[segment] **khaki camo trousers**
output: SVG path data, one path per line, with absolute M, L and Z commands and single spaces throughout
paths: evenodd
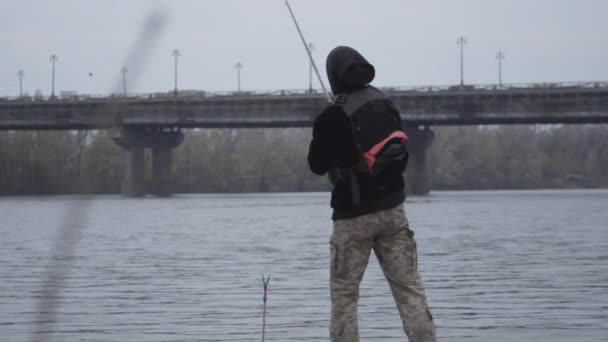
M 330 243 L 331 260 L 330 265 L 330 283 L 332 304 L 330 333 L 332 342 L 359 342 L 357 307 L 359 296 L 359 286 L 365 271 L 372 248 L 373 249 L 392 291 L 403 325 L 404 330 L 410 342 L 436 342 L 435 326 L 426 301 L 423 285 L 417 269 L 417 250 L 413 232 L 409 227 L 403 204 L 394 208 L 353 218 L 334 221 L 334 228 Z

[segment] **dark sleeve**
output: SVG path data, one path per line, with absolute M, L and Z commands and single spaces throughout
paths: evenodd
M 358 157 L 354 146 L 350 121 L 340 106 L 329 106 L 316 118 L 313 127 L 313 138 L 310 144 L 308 158 L 309 167 L 313 173 L 320 175 L 325 174 L 333 164 L 343 167 L 348 167 L 353 165 L 356 161 Z
M 327 150 L 324 149 L 322 143 L 313 139 L 310 143 L 309 149 L 308 160 L 310 170 L 314 173 L 318 175 L 323 175 L 329 170 L 330 164 L 330 157 Z
M 309 146 L 308 161 L 309 167 L 312 172 L 318 175 L 322 175 L 326 173 L 330 166 L 332 157 L 328 147 L 331 143 L 331 138 L 325 131 L 328 129 L 322 124 L 326 121 L 324 119 L 328 112 L 329 106 L 314 120 L 312 135 L 313 136 Z

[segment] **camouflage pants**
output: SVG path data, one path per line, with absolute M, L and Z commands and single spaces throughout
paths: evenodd
M 413 233 L 410 228 L 402 204 L 394 208 L 350 219 L 336 220 L 330 243 L 331 252 L 330 281 L 332 306 L 330 334 L 332 342 L 359 342 L 357 307 L 359 296 L 359 286 L 368 262 L 371 251 L 373 249 L 392 291 L 403 325 L 404 330 L 410 342 L 421 342 L 436 341 L 435 328 L 433 320 L 427 305 L 423 285 L 417 269 L 417 251 Z

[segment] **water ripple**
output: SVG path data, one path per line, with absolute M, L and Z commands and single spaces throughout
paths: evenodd
M 261 337 L 261 274 L 271 274 L 266 335 L 268 341 L 327 341 L 330 304 L 328 288 L 328 242 L 331 226 L 327 194 L 270 194 L 266 195 L 201 195 L 162 199 L 128 200 L 110 196 L 97 198 L 92 209 L 88 226 L 75 256 L 69 260 L 72 266 L 70 278 L 62 292 L 60 315 L 47 326 L 56 341 L 255 341 Z M 608 191 L 530 191 L 526 192 L 438 192 L 427 198 L 412 198 L 406 206 L 419 246 L 419 264 L 441 341 L 605 341 L 608 331 Z M 34 303 L 42 294 L 40 286 L 51 254 L 51 243 L 71 197 L 34 198 L 0 198 L 0 341 L 25 341 L 36 317 Z M 360 322 L 362 340 L 372 341 L 404 340 L 401 324 L 387 284 L 373 257 L 361 287 Z

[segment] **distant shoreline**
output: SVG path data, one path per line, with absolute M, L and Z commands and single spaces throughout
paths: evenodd
M 407 194 L 408 197 L 417 197 L 422 198 L 431 196 L 435 193 L 494 193 L 498 192 L 502 193 L 515 192 L 581 192 L 608 191 L 608 188 L 532 188 L 510 189 L 434 189 L 427 195 L 421 195 Z M 51 193 L 29 194 L 0 194 L 0 198 L 21 197 L 78 197 L 115 196 L 134 199 L 141 198 L 164 198 L 150 194 L 138 197 L 129 197 L 123 196 L 119 193 L 113 193 Z M 194 195 L 224 196 L 241 195 L 263 195 L 294 194 L 316 194 L 325 193 L 329 194 L 329 191 L 303 191 L 299 192 L 281 191 L 270 191 L 268 192 L 179 192 L 167 197 L 168 198 L 183 196 Z

